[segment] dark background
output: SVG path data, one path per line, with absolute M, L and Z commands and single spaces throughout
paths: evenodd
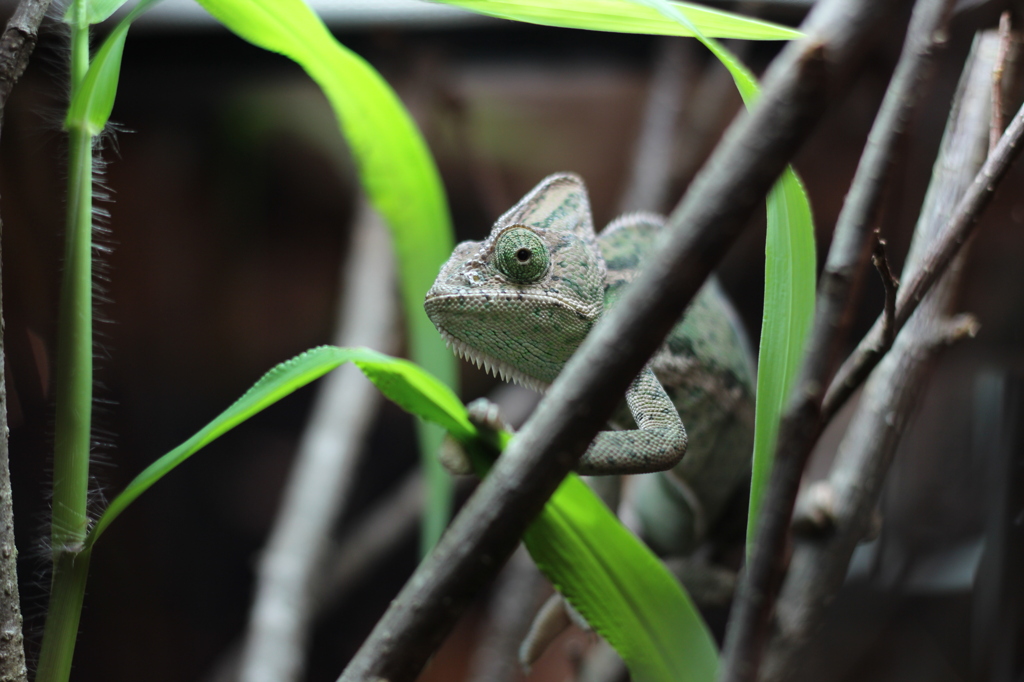
M 112 134 L 106 138 L 109 231 L 99 239 L 112 250 L 101 256 L 105 290 L 98 311 L 96 506 L 123 488 L 144 466 L 191 435 L 277 362 L 329 340 L 340 264 L 356 202 L 355 180 L 329 106 L 314 84 L 291 62 L 248 45 L 217 26 L 151 21 L 134 28 L 127 42 Z M 1024 328 L 1024 195 L 1020 168 L 1005 181 L 971 248 L 959 306 L 981 320 L 980 336 L 948 350 L 929 386 L 897 458 L 883 505 L 886 529 L 839 600 L 808 666 L 808 680 L 969 680 L 978 628 L 971 615 L 994 460 L 977 446 L 980 378 L 1021 371 Z M 501 211 L 551 171 L 573 170 L 586 178 L 598 225 L 613 219 L 637 136 L 658 38 L 560 30 L 494 21 L 421 28 L 383 22 L 354 28 L 332 22 L 337 38 L 380 70 L 412 109 L 440 166 L 459 239 L 480 238 Z M 73 675 L 77 681 L 204 679 L 245 625 L 255 558 L 266 535 L 313 392 L 307 388 L 215 442 L 148 492 L 108 531 L 94 554 Z M 62 246 L 65 143 L 61 128 L 65 43 L 52 21 L 7 108 L 0 151 L 0 183 L 11 461 L 28 654 L 37 655 L 45 609 L 55 321 Z M 903 36 L 879 35 L 865 71 L 795 160 L 814 206 L 821 259 Z M 959 14 L 892 187 L 882 225 L 897 269 L 906 251 L 960 68 L 976 27 L 995 24 L 996 11 L 983 7 Z M 410 534 L 317 632 L 309 680 L 333 680 L 416 564 L 415 536 Z M 686 99 L 673 182 L 673 204 L 740 104 L 727 75 L 695 41 L 688 41 Z M 402 477 L 416 459 L 412 422 L 388 405 L 378 416 L 353 501 L 339 532 Z M 754 339 L 760 326 L 764 227 L 759 216 L 722 264 L 720 273 Z M 481 615 L 470 614 L 427 674 L 432 679 L 459 679 Z M 868 274 L 851 346 L 881 310 L 881 283 Z M 779 48 L 778 43 L 731 45 L 759 73 Z M 463 365 L 464 396 L 483 395 L 494 381 Z M 823 476 L 835 440 L 826 438 L 811 471 Z M 566 671 L 552 663 L 531 679 L 559 679 Z M 800 10 L 782 7 L 773 18 L 797 22 Z

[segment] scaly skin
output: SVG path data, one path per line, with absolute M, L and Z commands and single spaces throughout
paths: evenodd
M 426 296 L 426 313 L 452 347 L 461 355 L 505 379 L 542 391 L 550 384 L 602 314 L 618 300 L 624 288 L 634 279 L 664 222 L 658 215 L 642 213 L 622 216 L 596 237 L 583 180 L 572 174 L 550 175 L 498 220 L 485 241 L 460 243 Z M 644 483 L 649 494 L 638 495 L 638 510 L 648 539 L 659 550 L 675 553 L 690 550 L 717 516 L 749 467 L 752 437 L 752 360 L 731 306 L 713 279 L 702 289 L 662 347 L 625 393 L 625 405 L 613 421 L 625 430 L 601 432 L 580 460 L 578 471 L 585 474 L 635 474 L 673 469 L 668 475 Z

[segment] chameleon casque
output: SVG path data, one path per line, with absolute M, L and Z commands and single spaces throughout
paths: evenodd
M 631 213 L 612 221 L 599 236 L 595 234 L 587 192 L 581 179 L 573 174 L 555 174 L 546 178 L 496 221 L 486 241 L 459 243 L 425 298 L 426 313 L 456 353 L 506 380 L 544 392 L 605 310 L 611 308 L 635 277 L 663 226 L 663 218 L 652 213 Z M 642 477 L 634 502 L 645 539 L 662 554 L 682 554 L 691 551 L 720 514 L 733 492 L 749 471 L 753 428 L 753 360 L 738 318 L 714 278 L 704 286 L 651 361 L 632 383 L 612 424 L 617 430 L 601 431 L 579 462 L 577 472 L 590 475 L 646 473 L 669 470 L 663 475 Z

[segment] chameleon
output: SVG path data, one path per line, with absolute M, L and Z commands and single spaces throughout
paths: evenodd
M 628 213 L 612 221 L 596 235 L 588 195 L 583 180 L 573 173 L 550 174 L 495 222 L 486 240 L 460 242 L 424 298 L 426 314 L 455 353 L 501 378 L 542 392 L 551 384 L 604 312 L 614 306 L 637 275 L 664 228 L 664 218 L 651 212 Z M 644 539 L 663 556 L 689 553 L 699 543 L 748 474 L 752 446 L 754 365 L 750 348 L 735 310 L 714 277 L 701 289 L 654 356 L 630 385 L 608 431 L 601 431 L 578 462 L 577 473 L 593 475 L 664 473 L 641 477 L 634 504 Z M 447 468 L 468 474 L 468 462 L 445 461 Z

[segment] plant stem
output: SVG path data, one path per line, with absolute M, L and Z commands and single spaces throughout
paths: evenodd
M 52 538 L 54 557 L 84 542 L 87 522 L 86 513 L 92 396 L 92 315 L 91 280 L 91 137 L 83 131 L 70 131 L 68 219 L 64 265 L 65 269 L 60 296 L 55 436 Z
M 35 682 L 66 682 L 69 677 L 82 607 L 91 551 L 85 550 L 79 553 L 63 552 L 55 560 L 51 592 L 43 638 L 43 643 Z
M 83 549 L 88 526 L 87 506 L 93 375 L 92 358 L 92 137 L 84 130 L 69 130 L 69 159 L 66 243 L 59 308 L 52 530 L 53 571 L 50 600 L 36 681 L 54 682 L 67 680 L 70 672 L 89 563 L 89 553 Z M 85 14 L 85 3 L 79 0 L 74 8 L 71 36 L 71 92 L 72 98 L 84 79 L 89 67 L 89 29 Z

